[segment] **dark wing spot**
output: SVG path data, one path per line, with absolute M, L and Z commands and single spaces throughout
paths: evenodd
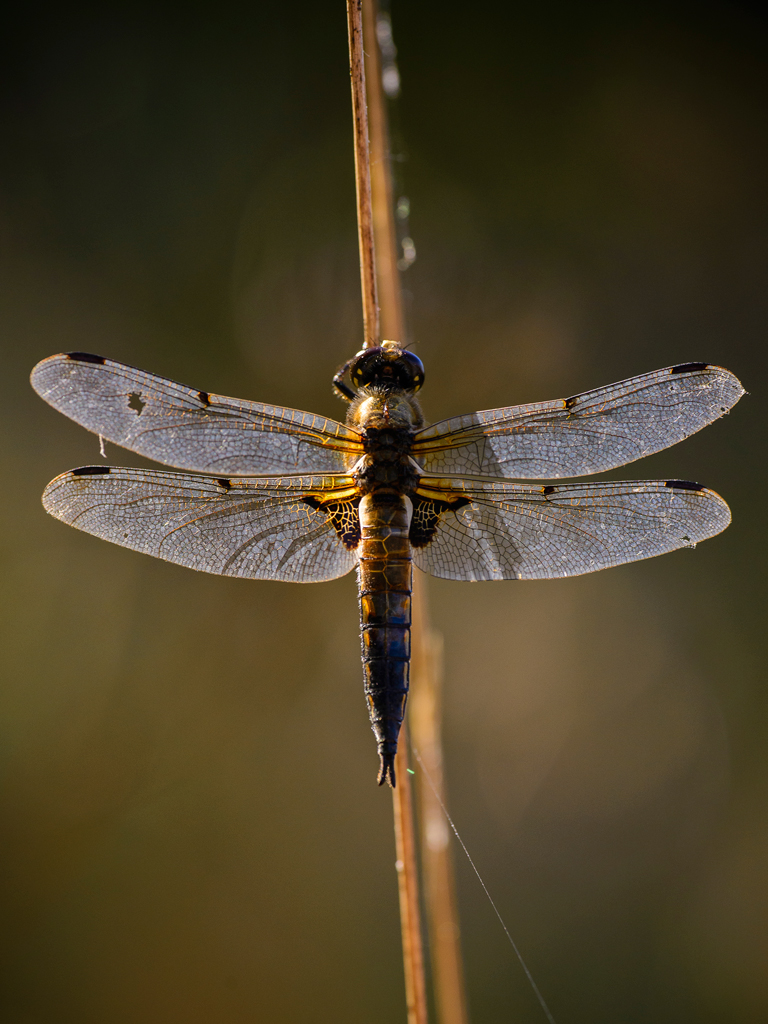
M 108 475 L 111 471 L 110 467 L 98 466 L 86 466 L 72 470 L 72 475 L 78 476 L 97 475 Z
M 128 407 L 137 412 L 137 415 L 141 415 L 142 412 L 147 403 L 143 400 L 138 392 L 133 392 L 129 394 Z
M 232 485 L 230 480 L 225 478 L 217 478 L 217 482 L 224 490 L 228 491 L 231 489 Z
M 412 546 L 418 548 L 425 547 L 432 539 L 436 532 L 440 517 L 447 510 L 454 511 L 469 504 L 469 499 L 458 498 L 450 502 L 416 496 L 413 499 L 413 513 L 409 533 L 409 539 Z
M 708 368 L 709 364 L 705 362 L 690 362 L 688 363 L 680 364 L 672 367 L 670 372 L 674 374 L 697 371 Z
M 675 489 L 679 489 L 695 491 L 704 491 L 704 486 L 694 482 L 682 480 L 669 480 L 665 482 L 665 486 Z
M 198 397 L 200 401 L 204 406 L 208 406 L 210 403 L 210 397 L 208 392 L 202 391 L 198 391 Z
M 545 495 L 549 495 L 555 491 L 556 487 L 551 485 L 547 485 L 542 488 L 542 493 Z
M 66 358 L 72 361 L 98 364 L 103 365 L 106 361 L 105 357 L 93 354 L 81 352 L 71 352 L 66 354 Z
M 564 403 L 566 408 L 571 408 L 576 402 L 580 396 L 576 395 L 577 396 L 572 396 L 566 399 Z
M 324 511 L 342 543 L 349 550 L 354 550 L 359 545 L 361 537 L 361 531 L 359 519 L 359 497 L 339 502 L 324 502 L 311 495 L 306 495 L 300 499 L 311 508 Z

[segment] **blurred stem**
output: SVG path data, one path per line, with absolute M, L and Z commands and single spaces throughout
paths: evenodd
M 376 266 L 383 336 L 401 342 L 404 338 L 403 307 L 399 272 L 386 101 L 383 95 L 381 65 L 377 35 L 377 0 L 362 0 L 368 108 L 370 117 L 372 212 L 377 261 Z M 453 873 L 447 828 L 438 799 L 420 772 L 420 804 L 422 811 L 422 853 L 427 885 L 427 902 L 438 1014 L 441 1024 L 467 1024 L 466 1006 Z M 441 641 L 430 627 L 424 574 L 417 572 L 413 579 L 412 688 L 409 722 L 417 749 L 441 799 L 445 801 L 443 786 L 440 716 L 441 662 Z M 414 978 L 407 985 L 410 1022 L 426 1020 L 426 1002 L 419 913 L 411 789 L 411 777 L 408 773 L 408 738 L 403 727 L 396 763 L 398 786 L 394 792 L 395 820 L 409 823 L 398 851 L 398 861 L 406 865 L 413 857 L 412 875 L 404 870 L 399 872 L 404 952 L 408 941 L 413 944 L 410 956 L 406 951 L 406 979 L 410 969 Z M 414 926 L 406 927 L 406 913 Z
M 376 260 L 371 199 L 371 170 L 370 166 L 365 74 L 363 47 L 362 0 L 347 0 L 347 14 L 354 131 L 354 145 L 358 232 L 364 328 L 364 348 L 378 345 L 380 341 L 380 330 L 376 275 Z

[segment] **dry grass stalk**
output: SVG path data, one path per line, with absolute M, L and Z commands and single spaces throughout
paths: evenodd
M 468 1024 L 452 861 L 447 828 L 440 803 L 421 773 L 419 794 L 422 813 L 422 853 L 427 885 L 427 899 L 437 1007 L 440 1024 Z M 403 307 L 399 272 L 386 104 L 383 96 L 381 66 L 376 30 L 377 0 L 362 0 L 367 92 L 370 132 L 371 180 L 377 278 L 383 336 L 402 341 L 404 337 Z M 430 629 L 425 580 L 419 573 L 414 577 L 412 643 L 412 692 L 409 719 L 415 743 L 440 798 L 444 801 L 440 721 L 441 641 Z M 408 741 L 403 728 L 397 762 L 398 788 L 394 794 L 396 820 L 413 822 L 407 757 Z M 427 1020 L 421 944 L 411 955 L 413 981 L 407 984 L 410 1005 L 424 1002 L 423 1019 Z M 400 872 L 401 915 L 406 913 L 418 924 L 418 893 L 405 871 Z M 406 864 L 405 856 L 414 856 L 414 883 L 415 879 L 415 854 L 413 841 L 405 841 L 397 859 Z M 404 945 L 412 931 L 404 927 Z
M 362 0 L 366 75 L 370 140 L 371 181 L 374 235 L 376 250 L 376 268 L 380 310 L 382 337 L 402 342 L 404 338 L 403 304 L 398 267 L 397 235 L 395 225 L 389 137 L 386 105 L 383 97 L 381 64 L 376 31 L 378 12 L 376 0 Z
M 408 1024 L 428 1024 L 413 809 L 411 777 L 408 772 L 406 726 L 402 730 L 396 762 L 397 787 L 393 791 L 393 802 Z M 366 347 L 380 343 L 376 274 L 376 250 L 374 242 L 374 217 L 371 196 L 371 172 L 369 151 L 363 42 L 363 19 L 362 0 L 347 0 L 347 6 L 354 122 L 356 179 L 363 302 Z M 400 311 L 395 311 L 387 299 L 387 323 L 400 328 L 395 337 L 401 337 L 402 319 Z M 380 77 L 372 80 L 371 101 L 383 110 Z M 377 208 L 391 203 L 391 197 L 377 189 Z M 367 4 L 366 13 L 370 32 L 375 24 L 371 7 Z M 389 242 L 386 236 L 378 236 L 382 250 L 387 250 Z M 385 161 L 385 154 L 379 149 L 376 162 L 380 167 Z M 392 323 L 392 316 L 400 317 L 400 324 Z M 381 209 L 378 222 L 382 223 Z
M 439 1024 L 468 1024 L 468 1018 L 453 866 L 448 825 L 440 801 L 445 802 L 441 733 L 442 701 L 442 636 L 429 628 L 429 616 L 423 577 L 419 577 L 420 586 L 414 589 L 414 634 L 412 672 L 414 682 L 409 714 L 414 743 L 423 767 L 429 774 L 429 780 L 423 771 L 418 774 L 422 861 L 424 869 L 435 995 Z
M 363 50 L 362 0 L 347 0 L 347 12 L 352 100 L 354 125 L 354 145 L 358 232 L 360 259 L 365 348 L 379 344 L 380 338 L 379 312 L 376 273 L 376 260 L 371 198 L 371 177 L 364 59 Z
M 407 726 L 404 722 L 401 730 L 399 747 L 395 762 L 396 766 L 397 786 L 392 792 L 395 832 L 399 896 L 408 1024 L 428 1024 L 425 965 L 424 964 L 413 802 L 413 787 L 408 770 L 408 747 Z

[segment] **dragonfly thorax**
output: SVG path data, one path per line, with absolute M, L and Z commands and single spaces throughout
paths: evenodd
M 390 491 L 406 495 L 414 492 L 418 485 L 420 475 L 413 462 L 407 455 L 392 451 L 382 451 L 366 455 L 358 461 L 353 471 L 354 480 L 361 493 L 368 493 L 379 490 Z
M 410 456 L 415 431 L 423 425 L 423 417 L 417 401 L 413 395 L 400 389 L 373 386 L 361 390 L 349 409 L 348 422 L 362 434 L 365 455 L 355 466 L 353 472 L 357 484 L 364 493 L 379 489 L 394 490 L 402 494 L 411 492 L 418 485 L 418 474 Z
M 418 401 L 413 394 L 398 388 L 383 387 L 374 385 L 360 390 L 350 406 L 347 417 L 347 423 L 365 435 L 370 432 L 377 431 L 381 434 L 389 432 L 393 434 L 412 433 L 424 426 L 424 418 Z

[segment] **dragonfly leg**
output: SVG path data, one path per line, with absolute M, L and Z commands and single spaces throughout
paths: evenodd
M 350 401 L 354 400 L 356 396 L 354 392 L 345 384 L 343 379 L 349 368 L 353 360 L 349 360 L 340 368 L 334 376 L 332 382 L 338 393 L 345 399 Z

